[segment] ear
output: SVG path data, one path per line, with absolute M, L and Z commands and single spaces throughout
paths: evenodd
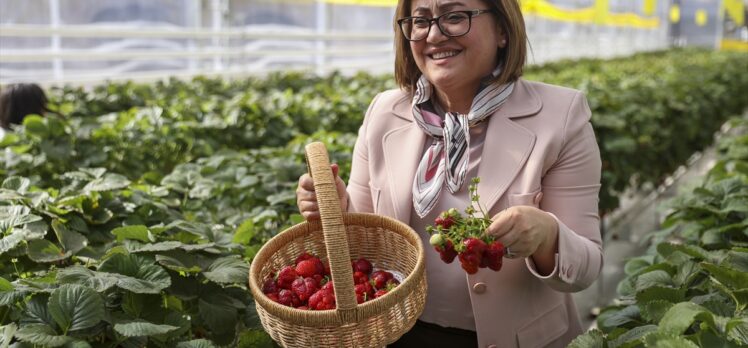
M 507 41 L 505 33 L 504 34 L 503 30 L 499 29 L 497 37 L 498 37 L 498 41 L 497 46 L 499 49 L 502 49 L 506 47 Z

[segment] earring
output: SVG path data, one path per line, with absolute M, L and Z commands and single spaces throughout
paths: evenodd
M 502 48 L 506 45 L 506 40 L 504 39 L 502 39 L 500 43 Z

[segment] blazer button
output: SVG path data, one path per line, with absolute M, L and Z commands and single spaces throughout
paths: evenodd
M 478 294 L 481 294 L 485 292 L 487 287 L 485 283 L 482 282 L 478 282 L 473 285 L 473 291 Z

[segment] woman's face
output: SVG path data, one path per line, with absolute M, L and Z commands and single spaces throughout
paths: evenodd
M 456 88 L 477 88 L 482 78 L 490 74 L 498 63 L 497 48 L 504 45 L 500 42 L 505 39 L 504 34 L 499 32 L 496 21 L 496 17 L 491 13 L 483 13 L 472 18 L 469 33 L 459 37 L 450 37 L 443 34 L 439 29 L 436 23 L 432 23 L 428 36 L 424 40 L 410 42 L 410 47 L 415 61 L 419 69 L 436 88 L 445 91 Z M 482 0 L 413 0 L 410 15 L 431 18 L 453 11 L 478 10 L 490 9 Z

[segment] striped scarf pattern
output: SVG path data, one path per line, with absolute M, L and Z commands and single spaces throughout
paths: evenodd
M 512 92 L 514 87 L 514 81 L 503 85 L 482 83 L 478 93 L 474 98 L 468 115 L 454 112 L 447 112 L 442 120 L 433 107 L 433 103 L 429 102 L 433 92 L 433 88 L 423 74 L 416 83 L 416 89 L 412 102 L 412 110 L 415 121 L 422 130 L 433 139 L 432 145 L 428 148 L 419 163 L 413 185 L 413 202 L 416 213 L 422 218 L 428 214 L 436 204 L 445 182 L 450 193 L 457 193 L 464 183 L 469 161 L 469 148 L 470 144 L 469 129 L 494 113 L 506 100 Z M 501 71 L 500 66 L 492 72 L 492 77 L 498 76 Z

